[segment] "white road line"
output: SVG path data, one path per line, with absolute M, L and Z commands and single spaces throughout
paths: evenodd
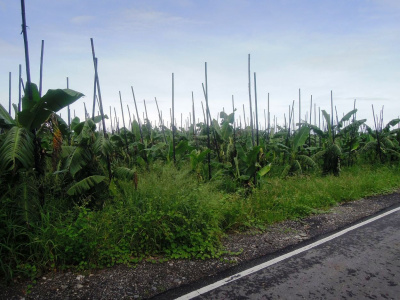
M 286 259 L 325 243 L 358 228 L 391 214 L 400 210 L 400 207 L 389 211 L 377 216 L 358 224 L 352 226 L 348 228 L 327 237 L 303 247 L 293 251 L 286 254 L 263 263 L 216 282 L 192 292 L 175 299 L 178 300 L 187 300 L 192 299 L 205 293 L 224 285 L 237 280 L 253 273 L 282 261 Z

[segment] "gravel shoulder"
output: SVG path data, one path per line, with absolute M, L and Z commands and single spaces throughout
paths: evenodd
M 163 292 L 185 285 L 200 281 L 263 256 L 271 254 L 310 239 L 335 231 L 392 206 L 400 204 L 400 190 L 392 194 L 375 196 L 344 203 L 332 208 L 325 213 L 311 216 L 297 221 L 290 220 L 269 226 L 267 230 L 263 232 L 252 231 L 230 234 L 222 241 L 226 250 L 233 252 L 241 252 L 237 255 L 227 255 L 219 259 L 201 260 L 177 260 L 163 261 L 158 258 L 144 261 L 132 267 L 120 265 L 105 269 L 88 271 L 79 273 L 69 272 L 52 272 L 44 275 L 34 284 L 28 281 L 15 283 L 8 287 L 0 286 L 0 299 L 147 299 L 158 295 L 157 299 L 162 297 Z

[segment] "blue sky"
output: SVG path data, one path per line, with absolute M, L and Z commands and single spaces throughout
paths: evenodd
M 150 118 L 156 120 L 155 96 L 158 101 L 164 117 L 168 116 L 171 105 L 171 73 L 175 73 L 175 107 L 179 125 L 181 112 L 186 120 L 191 110 L 191 91 L 194 93 L 197 117 L 202 116 L 200 101 L 204 101 L 201 84 L 204 80 L 204 62 L 208 63 L 208 79 L 210 108 L 213 118 L 224 108 L 230 112 L 232 94 L 241 115 L 243 103 L 248 108 L 247 54 L 251 53 L 251 70 L 256 73 L 260 120 L 264 125 L 263 111 L 266 107 L 269 92 L 271 115 L 277 115 L 278 122 L 283 123 L 283 117 L 292 101 L 298 99 L 298 89 L 301 88 L 302 114 L 309 110 L 311 94 L 318 108 L 329 110 L 331 89 L 339 115 L 350 111 L 356 98 L 359 111 L 358 118 L 366 118 L 372 126 L 371 103 L 379 110 L 384 104 L 386 122 L 400 115 L 400 0 L 302 0 L 260 1 L 252 0 L 210 1 L 178 0 L 174 1 L 48 0 L 26 0 L 26 7 L 32 79 L 35 83 L 39 81 L 40 40 L 45 40 L 43 89 L 65 88 L 68 75 L 71 88 L 83 93 L 87 96 L 72 106 L 77 116 L 83 118 L 83 100 L 90 111 L 93 94 L 93 65 L 91 56 L 90 37 L 94 38 L 96 54 L 99 60 L 99 74 L 105 111 L 109 112 L 109 106 L 115 107 L 119 115 L 120 108 L 118 91 L 121 91 L 125 111 L 128 103 L 133 114 L 133 102 L 130 87 L 134 88 L 139 111 L 144 112 L 143 99 L 145 99 Z M 23 43 L 21 32 L 20 1 L 0 0 L 0 103 L 8 108 L 8 75 L 12 71 L 12 100 L 16 103 L 18 95 L 18 64 L 23 64 L 23 77 L 25 77 Z

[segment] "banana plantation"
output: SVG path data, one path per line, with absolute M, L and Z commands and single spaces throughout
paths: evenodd
M 41 97 L 36 84 L 27 84 L 21 107 L 14 105 L 15 119 L 0 105 L 0 233 L 1 277 L 6 281 L 19 276 L 35 277 L 42 272 L 56 269 L 105 267 L 120 263 L 131 264 L 151 256 L 159 256 L 166 259 L 181 258 L 214 258 L 222 255 L 221 238 L 228 232 L 255 228 L 262 230 L 272 223 L 289 218 L 299 218 L 328 208 L 337 203 L 375 193 L 387 192 L 399 187 L 398 164 L 400 155 L 398 118 L 384 125 L 381 118 L 375 118 L 375 129 L 366 125 L 366 120 L 356 120 L 356 108 L 335 121 L 326 111 L 322 111 L 323 126 L 319 127 L 304 121 L 295 124 L 291 113 L 287 125 L 261 130 L 257 128 L 236 126 L 235 113 L 220 112 L 218 120 L 212 119 L 208 112 L 203 122 L 183 127 L 166 126 L 160 116 L 159 126 L 155 126 L 147 119 L 143 122 L 133 120 L 126 126 L 106 131 L 103 114 L 82 120 L 76 117 L 70 122 L 64 121 L 57 112 L 81 98 L 83 94 L 69 89 L 50 90 Z

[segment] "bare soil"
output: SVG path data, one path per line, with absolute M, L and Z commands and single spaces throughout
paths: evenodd
M 133 266 L 119 265 L 109 268 L 78 273 L 72 272 L 53 272 L 46 274 L 37 280 L 35 284 L 29 281 L 17 282 L 8 287 L 0 286 L 0 299 L 146 299 L 156 296 L 162 300 L 164 292 L 188 284 L 204 280 L 219 273 L 253 260 L 279 251 L 302 242 L 340 229 L 390 207 L 400 204 L 400 191 L 389 195 L 380 195 L 341 204 L 324 213 L 310 216 L 300 220 L 290 220 L 269 226 L 265 231 L 252 231 L 230 234 L 222 241 L 225 249 L 232 252 L 241 252 L 236 255 L 227 255 L 219 259 L 201 260 L 173 260 L 165 261 L 159 258 L 153 258 Z

